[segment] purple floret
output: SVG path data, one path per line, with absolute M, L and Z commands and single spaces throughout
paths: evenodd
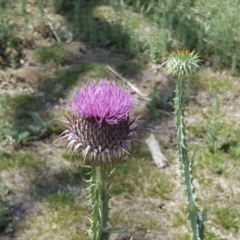
M 74 112 L 86 118 L 95 118 L 101 126 L 103 121 L 109 124 L 115 124 L 127 118 L 129 113 L 134 107 L 134 100 L 131 95 L 130 91 L 125 88 L 120 86 L 116 86 L 115 82 L 106 79 L 102 79 L 97 82 L 91 82 L 85 85 L 78 91 L 76 93 L 70 105 L 70 109 Z

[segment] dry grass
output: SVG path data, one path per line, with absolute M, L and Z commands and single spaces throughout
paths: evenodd
M 34 240 L 64 239 L 69 240 L 88 239 L 86 232 L 90 221 L 84 216 L 89 216 L 90 212 L 86 188 L 87 170 L 82 168 L 78 162 L 70 162 L 65 159 L 64 146 L 52 143 L 62 129 L 45 124 L 46 135 L 30 132 L 31 137 L 17 144 L 10 137 L 27 131 L 32 120 L 28 114 L 35 111 L 46 123 L 54 117 L 61 118 L 66 108 L 65 98 L 71 96 L 75 86 L 80 86 L 90 78 L 103 77 L 114 77 L 105 69 L 105 64 L 110 64 L 123 74 L 130 74 L 134 84 L 144 91 L 149 92 L 149 86 L 159 86 L 165 83 L 166 77 L 161 69 L 153 73 L 150 68 L 142 69 L 141 61 L 127 59 L 123 56 L 100 48 L 90 48 L 79 42 L 61 45 L 66 51 L 65 59 L 51 58 L 52 44 L 54 37 L 44 23 L 39 22 L 39 11 L 33 27 L 28 29 L 27 34 L 32 29 L 37 37 L 33 40 L 35 45 L 42 48 L 28 50 L 25 61 L 34 65 L 35 82 L 29 74 L 22 80 L 34 90 L 30 93 L 19 95 L 18 87 L 22 84 L 20 80 L 14 84 L 8 83 L 5 92 L 11 91 L 11 96 L 1 96 L 1 116 L 4 120 L 0 125 L 1 136 L 8 134 L 11 144 L 2 146 L 0 158 L 0 198 L 6 208 L 4 224 L 1 230 L 1 239 Z M 191 89 L 186 109 L 186 118 L 190 156 L 197 145 L 194 168 L 196 192 L 199 197 L 200 208 L 206 208 L 208 215 L 206 223 L 206 240 L 235 239 L 239 230 L 240 180 L 238 171 L 240 154 L 239 137 L 239 118 L 240 114 L 239 77 L 233 77 L 228 71 L 216 73 L 209 68 L 203 68 L 190 82 Z M 121 240 L 125 239 L 152 240 L 188 240 L 190 231 L 185 210 L 185 199 L 175 159 L 176 155 L 174 124 L 172 116 L 162 116 L 161 120 L 149 121 L 145 100 L 137 99 L 137 107 L 133 115 L 144 114 L 143 119 L 154 131 L 169 162 L 169 166 L 164 169 L 156 168 L 145 145 L 135 146 L 130 157 L 116 168 L 111 177 L 111 226 L 116 227 L 129 227 L 124 233 L 113 235 L 114 239 Z M 101 19 L 106 11 L 114 21 L 113 10 L 103 6 L 98 6 L 93 13 Z M 15 110 L 21 110 L 21 116 L 29 120 L 21 123 L 21 130 L 17 128 Z M 43 50 L 44 64 L 35 62 L 33 56 Z M 38 9 L 35 0 L 28 6 L 32 11 L 25 24 L 30 22 L 34 10 Z M 219 107 L 216 111 L 216 97 L 219 97 Z M 139 21 L 134 21 L 135 27 L 141 27 Z M 144 22 L 148 24 L 143 17 L 139 19 Z M 214 147 L 211 141 L 216 138 Z M 22 66 L 23 71 L 29 66 Z M 161 79 L 156 84 L 155 79 Z M 13 70 L 13 75 L 18 73 Z

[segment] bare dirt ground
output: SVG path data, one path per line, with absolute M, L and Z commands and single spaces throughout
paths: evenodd
M 14 230 L 9 234 L 1 236 L 1 239 L 34 239 L 29 236 L 28 231 L 22 231 L 14 232 L 15 226 L 24 219 L 28 219 L 28 216 L 37 215 L 40 208 L 42 208 L 38 201 L 39 197 L 58 191 L 66 189 L 76 192 L 80 192 L 83 197 L 85 194 L 81 186 L 72 186 L 57 182 L 53 175 L 61 169 L 72 169 L 72 165 L 67 161 L 62 159 L 62 155 L 64 151 L 64 147 L 61 143 L 53 144 L 53 139 L 44 139 L 40 141 L 33 141 L 29 145 L 24 147 L 24 150 L 35 152 L 40 155 L 40 161 L 43 159 L 46 164 L 45 170 L 39 172 L 33 171 L 29 173 L 25 170 L 19 169 L 1 171 L 1 178 L 4 179 L 4 184 L 8 186 L 14 194 L 7 195 L 2 199 L 9 207 L 8 216 L 10 220 L 10 228 Z M 24 93 L 33 94 L 37 93 L 37 83 L 40 77 L 46 75 L 50 75 L 55 71 L 56 67 L 55 63 L 42 64 L 36 63 L 32 56 L 34 49 L 24 51 L 24 58 L 20 67 L 14 70 L 9 69 L 1 70 L 0 79 L 0 94 L 8 94 L 12 95 Z M 91 48 L 79 42 L 73 42 L 68 44 L 64 44 L 65 48 L 74 54 L 70 66 L 79 66 L 83 63 L 88 62 L 96 62 L 114 67 L 117 64 L 126 59 L 123 55 L 112 53 L 106 49 L 96 48 Z M 174 86 L 172 80 L 165 75 L 161 65 L 153 64 L 147 68 L 139 71 L 135 74 L 124 76 L 142 92 L 147 96 L 155 85 L 160 89 L 168 89 L 172 90 Z M 134 117 L 142 115 L 142 122 L 153 130 L 150 130 L 155 133 L 157 138 L 162 137 L 166 142 L 171 141 L 174 133 L 172 114 L 169 113 L 170 117 L 166 115 L 161 122 L 150 122 L 146 108 L 147 101 L 135 94 L 137 100 L 136 107 L 132 115 Z M 127 207 L 129 212 L 134 211 L 139 211 L 139 206 L 147 206 L 148 210 L 150 206 L 154 205 L 157 211 L 156 213 L 165 217 L 170 218 L 170 213 L 167 211 L 174 208 L 174 202 L 164 203 L 164 210 L 158 210 L 158 205 L 162 203 L 151 198 L 147 200 L 134 197 L 128 201 L 120 197 L 115 204 L 119 205 L 120 203 Z M 135 239 L 167 239 L 156 233 L 134 232 L 132 230 L 127 233 L 119 235 L 118 239 L 130 239 L 133 235 Z M 52 107 L 53 111 L 59 111 L 66 109 L 66 101 L 61 99 Z M 169 172 L 169 175 L 176 171 L 174 164 L 163 171 Z M 169 148 L 164 151 L 166 156 L 172 158 L 173 152 Z M 49 44 L 38 40 L 35 43 L 35 47 Z M 35 182 L 41 182 L 42 187 L 40 193 L 36 186 Z M 63 239 L 57 234 L 50 239 Z M 48 239 L 46 236 L 38 239 Z M 166 233 L 160 234 L 166 237 Z M 113 78 L 118 78 L 113 75 Z
M 39 171 L 26 172 L 26 170 L 18 169 L 1 171 L 1 177 L 14 194 L 10 194 L 3 197 L 3 200 L 9 208 L 8 212 L 10 221 L 10 234 L 2 235 L 0 238 L 4 240 L 29 240 L 36 239 L 31 237 L 33 233 L 29 229 L 14 231 L 14 228 L 24 219 L 31 219 L 32 216 L 38 216 L 38 212 L 44 208 L 39 202 L 39 197 L 62 190 L 67 190 L 74 193 L 75 195 L 80 194 L 79 203 L 83 200 L 86 195 L 86 190 L 80 185 L 73 185 L 56 180 L 54 174 L 58 172 L 62 169 L 70 170 L 74 169 L 71 163 L 63 159 L 64 146 L 61 143 L 53 144 L 53 138 L 46 138 L 42 140 L 33 141 L 23 149 L 39 154 L 41 160 L 46 164 L 44 170 Z M 159 172 L 164 172 L 174 184 L 174 191 L 173 195 L 169 201 L 144 196 L 140 191 L 128 199 L 120 196 L 112 200 L 112 206 L 122 206 L 128 214 L 138 218 L 138 222 L 144 222 L 147 216 L 151 216 L 160 222 L 162 228 L 155 231 L 145 231 L 137 224 L 138 229 L 134 230 L 135 225 L 126 232 L 115 236 L 119 240 L 127 240 L 132 239 L 145 240 L 174 240 L 174 234 L 185 233 L 189 232 L 188 228 L 183 226 L 176 228 L 172 225 L 174 215 L 183 207 L 185 201 L 175 160 L 176 154 L 175 139 L 175 130 L 172 112 L 163 115 L 160 121 L 150 121 L 146 107 L 147 101 L 138 96 L 138 94 L 133 92 L 137 100 L 136 107 L 131 115 L 135 117 L 143 114 L 141 124 L 146 126 L 161 140 L 162 150 L 169 161 L 169 166 L 163 169 L 159 169 Z M 15 95 L 21 93 L 35 94 L 39 91 L 36 86 L 38 81 L 41 76 L 53 74 L 57 66 L 53 63 L 42 64 L 36 63 L 33 56 L 34 48 L 38 46 L 45 46 L 49 45 L 48 39 L 39 39 L 39 35 L 33 45 L 33 49 L 25 49 L 22 63 L 20 67 L 15 70 L 5 69 L 0 71 L 0 95 L 5 94 Z M 70 43 L 63 43 L 64 47 L 73 54 L 71 64 L 63 66 L 65 67 L 74 66 L 79 66 L 83 63 L 90 62 L 96 62 L 113 67 L 127 58 L 121 54 L 113 53 L 106 49 L 98 48 L 92 48 L 80 42 L 72 42 Z M 141 91 L 144 95 L 148 95 L 153 87 L 166 91 L 172 91 L 174 88 L 174 80 L 166 75 L 161 65 L 157 64 L 151 64 L 146 69 L 140 70 L 136 73 L 124 76 Z M 226 100 L 223 110 L 231 114 L 235 119 L 239 119 L 239 111 L 235 109 L 240 103 L 239 95 L 231 96 L 231 93 Z M 201 107 L 207 107 L 208 103 L 208 99 L 204 91 L 198 91 L 195 96 Z M 59 99 L 52 108 L 52 111 L 63 111 L 66 107 L 66 99 Z M 68 239 L 62 238 L 61 231 L 52 236 L 45 235 L 37 239 Z M 234 237 L 232 233 L 222 232 L 222 239 L 232 240 Z M 187 122 L 191 123 L 199 121 L 197 113 L 195 116 L 187 116 Z M 221 182 L 222 185 L 231 184 L 226 182 L 223 177 L 219 177 L 219 179 L 215 179 L 216 183 Z M 211 191 L 200 193 L 201 197 L 211 197 Z M 36 188 L 36 182 L 41 184 L 41 188 Z M 44 219 L 39 219 L 39 224 L 44 224 Z M 212 227 L 214 232 L 220 231 Z M 143 187 L 148 187 L 146 182 Z M 112 75 L 113 79 L 118 77 Z M 11 151 L 6 149 L 6 152 Z M 196 184 L 198 187 L 198 180 Z

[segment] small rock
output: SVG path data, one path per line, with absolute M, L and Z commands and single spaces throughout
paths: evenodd
M 2 89 L 7 90 L 9 85 L 7 84 L 3 84 L 2 87 Z
M 58 111 L 60 108 L 60 107 L 61 106 L 57 105 L 53 108 Z
M 47 155 L 52 155 L 52 153 L 51 149 L 47 149 L 43 152 Z
M 26 82 L 25 78 L 21 77 L 17 77 L 16 81 L 19 83 L 21 83 Z
M 159 205 L 158 208 L 163 209 L 164 209 L 165 204 L 163 203 Z
M 50 107 L 51 105 L 50 101 L 49 103 L 48 101 L 46 104 L 46 107 Z
M 28 90 L 30 93 L 34 93 L 34 89 L 31 87 L 29 87 Z
M 58 228 L 57 225 L 58 224 L 53 224 L 52 226 L 52 230 L 53 228 L 54 230 Z
M 23 65 L 24 65 L 25 62 L 24 59 L 20 59 L 20 64 Z
M 210 61 L 206 61 L 204 65 L 207 67 L 210 67 L 211 66 L 211 62 Z
M 33 35 L 34 40 L 35 39 L 39 39 L 41 36 L 38 32 L 34 32 Z
M 60 104 L 64 104 L 65 102 L 63 98 L 60 98 L 59 101 Z

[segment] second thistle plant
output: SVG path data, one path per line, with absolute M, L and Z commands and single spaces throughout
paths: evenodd
M 192 166 L 192 162 L 190 162 L 188 156 L 188 152 L 186 140 L 186 136 L 184 118 L 184 103 L 183 99 L 184 85 L 185 84 L 184 79 L 186 76 L 196 71 L 198 67 L 199 60 L 198 55 L 193 52 L 189 52 L 188 50 L 180 50 L 170 54 L 165 64 L 168 73 L 172 74 L 177 77 L 176 84 L 176 95 L 174 103 L 175 103 L 175 119 L 177 135 L 178 159 L 178 165 L 183 179 L 183 183 L 185 191 L 187 198 L 187 209 L 191 227 L 192 231 L 192 240 L 203 240 L 204 236 L 204 225 L 203 223 L 206 217 L 205 211 L 204 210 L 202 216 L 199 216 L 199 210 L 197 204 L 197 199 L 195 193 L 195 188 L 193 184 Z
M 134 106 L 134 100 L 129 91 L 125 88 L 117 85 L 112 81 L 105 79 L 101 79 L 98 81 L 92 81 L 82 87 L 75 95 L 69 106 L 70 112 L 64 121 L 66 130 L 64 131 L 59 139 L 63 139 L 66 141 L 67 149 L 71 149 L 73 154 L 77 155 L 82 154 L 84 158 L 84 162 L 92 167 L 91 176 L 89 183 L 89 196 L 92 207 L 91 222 L 91 227 L 88 232 L 91 240 L 108 240 L 111 233 L 118 232 L 118 230 L 109 229 L 108 224 L 109 216 L 109 209 L 108 204 L 110 197 L 108 192 L 109 186 L 109 177 L 112 169 L 122 158 L 124 154 L 129 153 L 132 143 L 137 140 L 135 134 L 139 128 L 131 128 L 135 120 L 130 121 L 129 114 Z

